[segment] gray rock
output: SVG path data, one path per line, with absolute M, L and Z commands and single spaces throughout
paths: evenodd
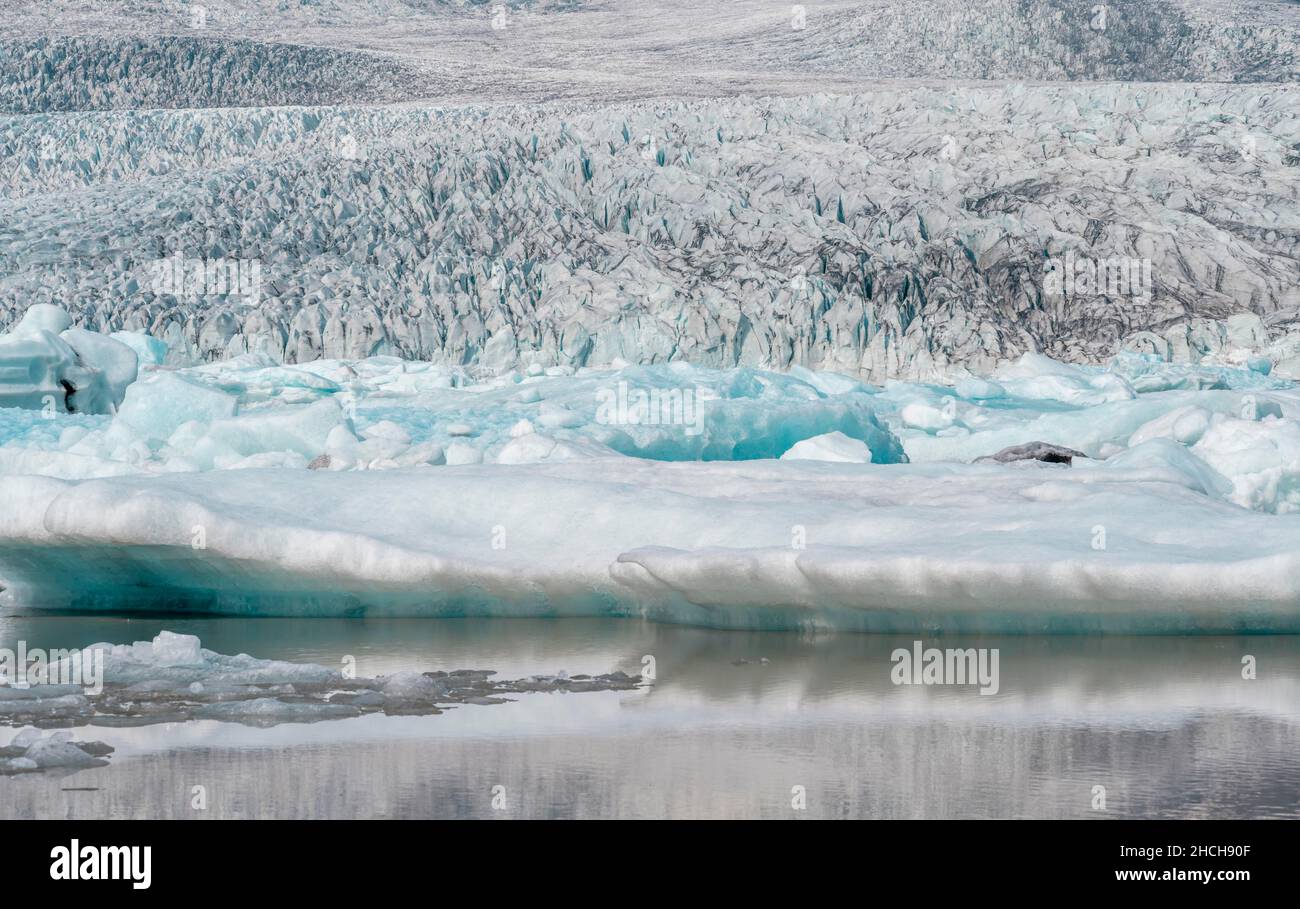
M 1084 458 L 1089 457 L 1082 452 L 1046 442 L 1037 441 L 1006 448 L 992 455 L 979 458 L 974 463 L 1007 463 L 1032 460 L 1048 463 L 1070 465 L 1075 457 Z

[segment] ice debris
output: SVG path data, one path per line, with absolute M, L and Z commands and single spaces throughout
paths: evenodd
M 163 630 L 152 640 L 126 645 L 96 643 L 81 650 L 104 653 L 102 692 L 95 692 L 65 685 L 0 686 L 0 725 L 62 726 L 92 724 L 103 727 L 214 719 L 259 726 L 348 718 L 376 712 L 394 715 L 433 715 L 460 704 L 506 703 L 505 695 L 547 691 L 564 693 L 629 690 L 639 687 L 640 678 L 624 674 L 535 676 L 516 680 L 495 679 L 492 670 L 405 671 L 364 679 L 320 665 L 256 659 L 245 654 L 225 655 L 203 648 L 198 637 Z M 97 766 L 106 750 L 101 744 L 70 745 L 70 734 L 61 732 L 45 742 L 34 728 L 21 731 L 7 749 L 0 749 L 0 773 L 33 769 L 21 761 L 35 761 L 38 768 L 57 766 Z
M 59 730 L 46 735 L 32 725 L 19 730 L 8 745 L 0 746 L 0 776 L 47 771 L 63 773 L 104 766 L 110 762 L 106 759 L 115 749 L 100 741 L 74 741 L 72 733 L 67 730 Z

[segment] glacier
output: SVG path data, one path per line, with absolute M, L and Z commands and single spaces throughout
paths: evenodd
M 12 326 L 32 302 L 56 302 L 88 330 L 146 333 L 166 342 L 174 366 L 260 353 L 285 364 L 384 354 L 499 371 L 535 363 L 578 367 L 614 361 L 829 370 L 871 381 L 939 378 L 966 365 L 979 372 L 1030 350 L 1073 362 L 1102 363 L 1123 347 L 1191 360 L 1226 346 L 1206 325 L 1244 314 L 1262 320 L 1267 342 L 1293 334 L 1300 309 L 1295 247 L 1300 231 L 1300 97 L 1292 86 L 1129 85 L 888 87 L 864 95 L 642 103 L 623 107 L 309 108 L 116 112 L 0 118 L 0 136 L 15 166 L 0 176 L 0 328 Z M 1149 287 L 1052 286 L 1074 262 L 1148 263 Z M 225 268 L 238 270 L 242 284 L 192 279 Z
M 837 0 L 788 8 L 757 0 L 702 5 L 675 0 L 513 0 L 489 6 L 465 0 L 335 0 L 300 5 L 233 0 L 214 7 L 150 3 L 0 0 L 11 28 L 0 55 L 0 329 L 11 328 L 34 301 L 67 307 L 79 328 L 163 338 L 178 366 L 261 352 L 284 364 L 385 354 L 499 371 L 536 362 L 577 367 L 613 362 L 836 371 L 869 381 L 942 379 L 964 365 L 982 373 L 1027 351 L 1098 365 L 1125 347 L 1194 359 L 1223 345 L 1205 327 L 1242 314 L 1262 319 L 1271 341 L 1289 334 L 1300 314 L 1297 286 L 1300 30 L 1291 0 L 1120 0 L 1100 6 L 1084 0 L 989 0 L 976 17 L 962 0 Z M 171 258 L 204 275 L 240 262 L 257 271 L 257 286 L 158 281 Z M 1056 286 L 1080 264 L 1115 263 L 1142 276 L 1142 287 Z M 581 65 L 593 41 L 604 47 L 609 66 Z
M 672 0 L 338 0 L 205 4 L 0 0 L 9 28 L 0 48 L 0 603 L 7 610 L 151 610 L 259 615 L 615 615 L 725 627 L 879 631 L 1300 632 L 1294 556 L 1300 506 L 1300 29 L 1291 0 L 988 0 L 836 0 L 810 5 Z M 249 717 L 284 714 L 271 695 L 247 703 Z M 1054 464 L 1031 453 L 1067 450 Z

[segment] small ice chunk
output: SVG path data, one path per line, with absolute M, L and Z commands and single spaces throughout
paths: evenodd
M 426 701 L 433 700 L 445 693 L 445 687 L 433 679 L 414 671 L 403 671 L 380 679 L 380 688 L 385 697 L 397 700 L 419 700 Z
M 483 463 L 483 454 L 481 450 L 466 442 L 455 441 L 448 446 L 445 453 L 445 462 L 449 466 Z
M 204 423 L 234 416 L 238 408 L 238 399 L 234 396 L 170 372 L 159 372 L 133 383 L 127 391 L 124 402 L 118 412 L 117 419 L 131 426 L 147 437 L 157 439 L 168 439 L 183 425 L 192 421 Z
M 164 630 L 153 639 L 153 661 L 160 666 L 176 666 L 197 665 L 203 662 L 201 653 L 200 640 L 197 636 L 180 634 Z
M 42 738 L 42 732 L 34 726 L 26 726 L 19 730 L 10 743 L 10 747 L 25 749 Z
M 940 409 L 921 403 L 912 403 L 904 406 L 900 412 L 900 418 L 905 426 L 933 433 L 952 426 L 955 421 L 953 416 Z
M 836 431 L 801 440 L 780 456 L 780 460 L 806 460 L 857 463 L 870 463 L 872 459 L 871 449 L 862 441 L 852 438 L 839 431 Z
M 1252 395 L 1243 398 L 1240 407 L 1240 415 L 1242 419 L 1259 421 L 1269 417 L 1281 418 L 1283 414 L 1280 406 L 1276 401 L 1261 399 Z
M 545 429 L 568 429 L 582 427 L 587 421 L 579 414 L 562 405 L 556 405 L 548 402 L 543 404 L 536 421 Z
M 36 742 L 29 746 L 24 757 L 34 762 L 39 769 L 70 768 L 86 768 L 104 766 L 108 763 L 105 759 L 92 756 L 72 742 L 64 739 L 56 734 Z
M 411 437 L 407 431 L 392 421 L 385 420 L 376 423 L 360 431 L 361 437 L 368 439 L 382 439 L 399 443 L 407 446 L 411 441 Z
M 22 318 L 12 330 L 13 335 L 30 335 L 45 332 L 57 335 L 72 326 L 71 316 L 62 308 L 52 304 L 37 303 L 29 306 Z
M 218 420 L 211 425 L 206 437 L 209 442 L 245 457 L 265 452 L 280 451 L 296 452 L 306 458 L 312 458 L 329 447 L 328 442 L 334 430 L 341 426 L 351 431 L 340 404 L 332 398 L 325 398 L 306 405 L 297 405 Z
M 960 397 L 970 400 L 989 400 L 1001 398 L 1006 396 L 1006 390 L 996 382 L 975 377 L 971 377 L 959 381 L 954 389 Z
M 1208 409 L 1193 405 L 1174 409 L 1140 426 L 1129 439 L 1129 446 L 1135 446 L 1154 438 L 1169 438 L 1185 445 L 1195 444 L 1210 426 L 1212 414 Z
M 140 366 L 160 366 L 166 363 L 168 345 L 163 341 L 145 333 L 125 331 L 117 331 L 111 333 L 109 337 L 131 348 L 136 354 Z
M 83 364 L 99 371 L 102 375 L 106 395 L 114 410 L 120 406 L 130 385 L 137 380 L 139 359 L 135 351 L 127 345 L 108 336 L 80 328 L 69 328 L 61 333 L 60 337 L 74 350 Z

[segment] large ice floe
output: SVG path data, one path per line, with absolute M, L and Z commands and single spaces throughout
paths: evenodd
M 0 576 L 8 609 L 157 609 L 281 615 L 620 615 L 730 627 L 1038 631 L 1300 631 L 1300 392 L 1271 372 L 1288 350 L 1237 348 L 1181 362 L 1125 350 L 1104 367 L 1076 366 L 1031 353 L 1001 364 L 988 376 L 956 375 L 948 383 L 868 385 L 830 372 L 700 368 L 682 364 L 580 368 L 538 364 L 497 375 L 388 357 L 283 365 L 256 354 L 197 367 L 171 368 L 149 338 L 136 338 L 136 348 L 160 354 L 127 389 L 116 415 L 0 408 Z

